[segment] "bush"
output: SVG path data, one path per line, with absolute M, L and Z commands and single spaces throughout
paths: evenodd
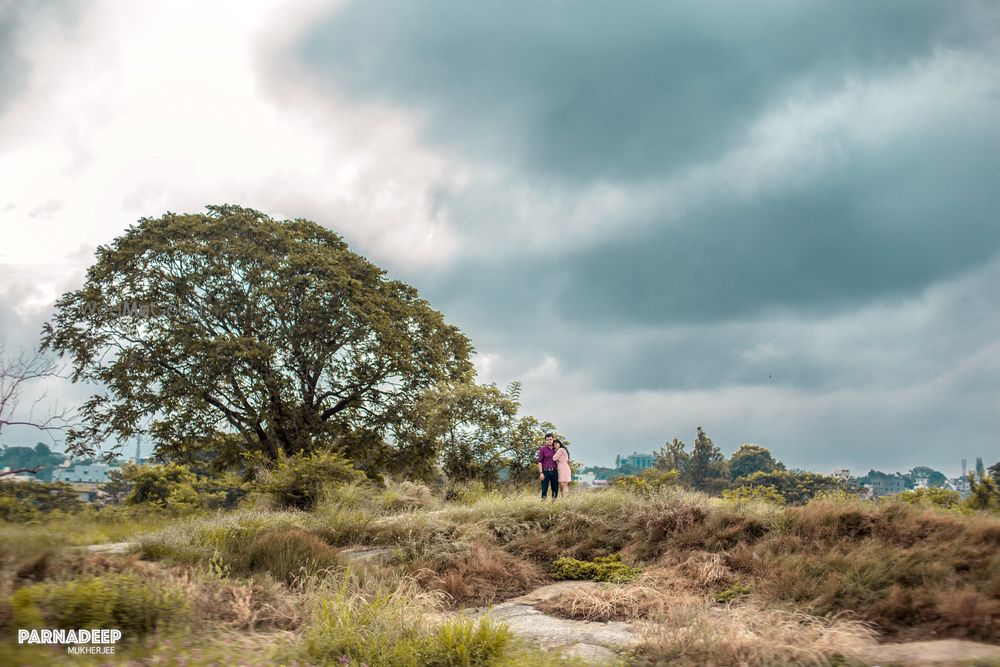
M 267 572 L 277 579 L 289 582 L 302 575 L 337 566 L 339 561 L 335 550 L 316 535 L 301 529 L 278 529 L 264 532 L 253 537 L 244 547 L 232 554 L 232 562 L 226 562 L 224 553 L 217 566 L 224 567 L 229 566 L 243 573 Z
M 349 460 L 338 453 L 328 452 L 314 452 L 310 454 L 299 453 L 282 459 L 277 466 L 259 485 L 262 491 L 272 496 L 279 507 L 287 507 L 308 510 L 312 509 L 322 497 L 327 487 L 332 485 L 358 483 L 365 479 L 364 474 L 360 471 L 355 469 Z
M 650 468 L 636 475 L 628 475 L 615 478 L 612 482 L 613 486 L 632 493 L 646 493 L 655 492 L 662 488 L 679 484 L 680 473 L 676 470 L 661 470 L 654 468 Z
M 583 561 L 566 557 L 555 560 L 553 564 L 553 577 L 562 580 L 592 580 L 619 583 L 623 583 L 633 580 L 642 572 L 638 569 L 630 567 L 621 561 L 620 555 L 614 554 L 609 556 L 597 557 L 590 561 Z
M 433 599 L 414 590 L 410 581 L 404 580 L 393 586 L 383 581 L 376 581 L 365 590 L 362 583 L 349 573 L 338 581 L 328 583 L 334 590 L 319 590 L 311 624 L 304 634 L 302 648 L 310 664 L 364 664 L 385 667 L 468 667 L 491 664 L 501 657 L 512 640 L 508 627 L 484 619 L 456 618 L 428 627 L 421 619 L 421 614 L 434 608 Z
M 768 486 L 773 487 L 789 504 L 803 504 L 812 498 L 823 492 L 842 490 L 847 490 L 847 485 L 843 479 L 811 472 L 799 471 L 776 470 L 771 472 L 756 472 L 735 481 L 734 487 L 755 487 Z
M 724 500 L 730 501 L 736 504 L 741 504 L 751 502 L 761 502 L 780 506 L 786 503 L 784 496 L 779 492 L 776 487 L 770 485 L 760 486 L 740 487 L 724 490 L 721 495 Z
M 895 496 L 899 501 L 913 505 L 928 505 L 950 509 L 958 507 L 961 502 L 961 495 L 956 491 L 940 488 L 929 487 L 904 491 Z
M 185 597 L 179 588 L 146 582 L 133 573 L 112 573 L 99 576 L 86 576 L 68 581 L 39 583 L 21 587 L 11 597 L 12 627 L 52 627 L 66 629 L 91 628 L 119 628 L 125 638 L 135 638 L 176 626 L 188 618 L 188 609 Z
M 731 585 L 719 593 L 716 597 L 716 601 L 720 603 L 727 603 L 748 595 L 751 593 L 750 587 L 738 582 Z
M 246 485 L 234 474 L 230 473 L 216 477 L 199 477 L 186 466 L 174 463 L 143 465 L 128 463 L 108 474 L 112 481 L 105 488 L 114 496 L 125 494 L 124 503 L 129 506 L 138 507 L 146 506 L 179 513 L 205 509 L 232 508 L 247 492 Z
M 24 481 L 0 480 L 0 519 L 16 522 L 25 522 L 38 518 L 40 514 L 45 514 L 56 510 L 64 512 L 75 512 L 84 506 L 77 493 L 70 485 L 61 482 L 45 483 L 28 480 Z

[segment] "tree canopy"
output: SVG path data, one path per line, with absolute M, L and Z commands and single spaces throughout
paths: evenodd
M 62 296 L 43 332 L 43 348 L 70 357 L 74 381 L 96 382 L 107 390 L 88 399 L 82 408 L 83 425 L 69 430 L 66 447 L 74 454 L 93 454 L 100 443 L 114 437 L 121 442 L 144 430 L 161 446 L 233 435 L 227 442 L 266 460 L 328 445 L 375 466 L 402 453 L 383 449 L 401 423 L 407 405 L 439 382 L 466 382 L 473 376 L 468 339 L 423 300 L 412 286 L 388 278 L 384 271 L 351 250 L 339 235 L 307 219 L 275 220 L 258 211 L 225 204 L 199 214 L 166 214 L 158 218 L 144 218 L 109 245 L 99 247 L 83 286 Z

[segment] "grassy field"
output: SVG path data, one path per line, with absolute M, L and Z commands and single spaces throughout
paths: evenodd
M 577 570 L 553 567 L 560 557 L 584 561 L 578 571 L 596 572 L 593 558 L 619 555 L 628 576 L 542 603 L 545 612 L 570 619 L 629 621 L 642 631 L 642 644 L 620 658 L 622 665 L 857 664 L 856 651 L 876 641 L 957 637 L 1000 643 L 1000 519 L 990 513 L 962 513 L 887 501 L 876 504 L 843 498 L 814 501 L 798 508 L 722 500 L 671 488 L 640 494 L 611 489 L 543 503 L 531 493 L 473 493 L 447 504 L 418 484 L 403 483 L 385 491 L 353 484 L 335 488 L 310 512 L 274 509 L 260 496 L 236 511 L 170 517 L 159 513 L 116 510 L 52 518 L 38 525 L 0 524 L 0 624 L 6 637 L 0 651 L 1 664 L 127 664 L 370 665 L 565 665 L 574 663 L 524 643 L 501 622 L 445 613 L 463 607 L 501 602 Z M 16 629 L 25 627 L 121 627 L 126 638 L 114 656 L 67 656 L 65 648 L 17 646 Z M 390 558 L 361 563 L 345 560 L 342 549 L 360 545 L 391 547 Z M 79 544 L 126 541 L 136 543 L 133 555 L 117 556 L 84 553 Z

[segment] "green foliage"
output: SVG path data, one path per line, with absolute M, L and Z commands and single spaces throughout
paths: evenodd
M 204 509 L 232 508 L 247 491 L 247 486 L 233 473 L 207 477 L 198 477 L 187 466 L 175 463 L 140 465 L 128 463 L 109 473 L 109 490 L 114 495 L 125 493 L 124 503 L 129 506 L 149 506 L 173 512 L 185 512 Z
M 910 490 L 906 490 L 896 495 L 896 499 L 907 504 L 918 505 L 930 505 L 950 509 L 957 507 L 961 502 L 961 495 L 956 491 L 932 487 Z
M 442 383 L 424 393 L 407 413 L 408 429 L 398 434 L 413 447 L 439 452 L 442 470 L 450 481 L 459 483 L 478 479 L 490 485 L 497 482 L 503 470 L 511 481 L 522 482 L 535 477 L 537 452 L 544 440 L 544 433 L 556 431 L 554 425 L 531 416 L 518 416 L 520 405 L 520 384 L 515 382 L 502 391 L 495 385 L 481 385 L 469 381 L 460 383 Z M 570 443 L 560 436 L 565 445 Z
M 254 536 L 242 543 L 231 545 L 230 560 L 226 561 L 220 555 L 212 555 L 221 563 L 223 568 L 228 567 L 241 574 L 268 573 L 276 579 L 288 582 L 317 571 L 337 567 L 340 563 L 335 550 L 316 535 L 302 529 L 277 529 L 264 532 Z
M 716 601 L 720 603 L 728 603 L 751 594 L 751 589 L 747 586 L 737 581 L 716 595 Z
M 214 437 L 220 430 L 240 436 L 242 451 L 272 460 L 337 441 L 345 455 L 374 473 L 388 462 L 433 457 L 432 451 L 391 447 L 384 442 L 410 404 L 437 382 L 462 382 L 472 375 L 469 340 L 426 303 L 413 287 L 387 277 L 385 272 L 349 249 L 341 237 L 321 225 L 302 219 L 277 221 L 256 210 L 221 204 L 202 214 L 166 214 L 159 218 L 144 218 L 107 246 L 100 246 L 83 287 L 65 294 L 57 302 L 53 319 L 44 326 L 42 349 L 70 356 L 74 381 L 91 381 L 107 390 L 86 400 L 81 409 L 82 426 L 68 432 L 67 448 L 75 454 L 92 452 L 101 441 L 131 439 L 145 422 L 159 448 Z
M 739 449 L 731 455 L 728 464 L 728 471 L 731 479 L 735 480 L 741 477 L 745 477 L 756 472 L 763 472 L 767 473 L 776 470 L 784 469 L 784 465 L 775 460 L 767 448 L 753 444 L 743 444 Z
M 496 664 L 511 643 L 512 635 L 508 628 L 489 619 L 454 618 L 428 627 L 419 616 L 431 605 L 405 586 L 392 586 L 379 581 L 369 590 L 358 590 L 349 572 L 330 590 L 319 595 L 312 622 L 304 633 L 302 647 L 309 663 L 364 665 L 389 667 L 474 667 Z
M 0 451 L 0 468 L 8 467 L 12 469 L 30 469 L 38 467 L 42 468 L 35 476 L 40 481 L 50 481 L 53 469 L 65 460 L 65 456 L 61 454 L 52 452 L 50 448 L 44 443 L 38 442 L 35 447 L 15 446 L 4 446 Z
M 748 488 L 765 486 L 774 488 L 789 504 L 803 504 L 821 492 L 843 490 L 847 489 L 845 482 L 841 479 L 816 473 L 803 471 L 776 470 L 770 473 L 758 472 L 736 480 L 735 486 Z
M 364 474 L 353 467 L 352 463 L 339 453 L 324 451 L 316 451 L 308 454 L 300 452 L 280 459 L 275 469 L 265 476 L 264 480 L 258 483 L 259 489 L 273 497 L 278 506 L 309 510 L 319 501 L 327 488 L 342 484 L 360 483 L 364 478 Z
M 563 580 L 592 580 L 619 583 L 623 583 L 634 580 L 642 571 L 622 563 L 620 555 L 614 554 L 608 556 L 596 557 L 591 561 L 584 561 L 566 557 L 556 559 L 553 563 L 553 578 Z
M 77 492 L 69 485 L 64 483 L 47 483 L 32 481 L 0 480 L 0 519 L 16 522 L 26 522 L 53 511 L 74 512 L 83 507 L 83 503 L 79 500 Z
M 970 485 L 970 496 L 965 500 L 966 506 L 974 510 L 987 510 L 996 511 L 1000 510 L 1000 489 L 994 479 L 990 475 L 985 475 L 978 479 L 974 473 L 970 473 L 968 477 Z
M 168 585 L 146 581 L 132 573 L 111 573 L 99 576 L 86 576 L 68 581 L 48 582 L 23 586 L 11 596 L 12 623 L 14 627 L 53 627 L 66 629 L 89 628 L 119 628 L 125 638 L 136 638 L 174 627 L 188 618 L 189 612 L 183 592 Z
M 715 481 L 725 476 L 725 466 L 723 457 L 720 450 L 700 427 L 698 427 L 695 442 L 685 472 L 685 476 L 691 487 L 697 490 L 711 491 L 720 490 L 724 482 Z
M 785 505 L 787 501 L 775 486 L 767 485 L 759 485 L 757 486 L 742 486 L 724 490 L 721 495 L 723 499 L 738 504 L 753 502 L 761 502 L 779 506 Z
M 685 450 L 685 443 L 675 437 L 673 440 L 663 445 L 659 451 L 654 454 L 657 468 L 664 470 L 676 470 L 682 474 L 686 469 L 686 466 L 690 456 Z
M 635 475 L 620 476 L 613 479 L 612 486 L 616 487 L 631 493 L 653 493 L 664 487 L 679 485 L 680 473 L 676 470 L 663 470 L 655 468 L 649 468 Z

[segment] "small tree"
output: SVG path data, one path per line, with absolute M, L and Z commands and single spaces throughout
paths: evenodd
M 699 426 L 691 455 L 686 467 L 686 480 L 695 490 L 720 491 L 725 485 L 723 480 L 725 467 L 723 455 L 719 449 Z
M 775 470 L 784 469 L 784 465 L 775 460 L 767 448 L 754 444 L 743 444 L 739 449 L 731 455 L 728 466 L 730 478 L 734 480 L 744 477 L 756 472 L 771 472 Z
M 977 480 L 976 476 L 971 472 L 968 477 L 970 485 L 970 495 L 966 500 L 968 507 L 977 510 L 1000 510 L 1000 490 L 992 477 L 985 475 Z
M 673 440 L 664 444 L 659 451 L 654 453 L 657 468 L 663 470 L 676 470 L 682 474 L 685 472 L 690 456 L 685 450 L 685 443 L 677 438 L 673 438 Z

